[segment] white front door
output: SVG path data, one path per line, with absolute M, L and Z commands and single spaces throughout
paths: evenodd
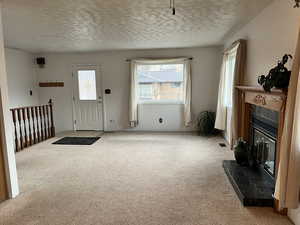
M 94 130 L 103 131 L 103 106 L 102 95 L 100 74 L 99 70 L 97 66 L 76 66 L 74 73 L 73 71 L 74 83 L 74 94 L 73 98 L 74 102 L 74 130 Z

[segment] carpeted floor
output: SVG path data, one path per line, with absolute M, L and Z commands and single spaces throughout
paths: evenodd
M 244 208 L 239 201 L 222 168 L 222 159 L 232 159 L 233 155 L 227 148 L 222 148 L 217 144 L 223 139 L 219 138 L 203 138 L 190 134 L 130 133 L 116 133 L 114 134 L 104 134 L 98 142 L 91 146 L 59 146 L 51 144 L 55 138 L 17 154 L 17 161 L 21 191 L 21 195 L 16 199 L 8 201 L 0 205 L 0 225 L 291 225 L 287 218 L 273 213 L 272 208 Z

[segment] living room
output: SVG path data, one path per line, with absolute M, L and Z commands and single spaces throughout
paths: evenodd
M 298 94 L 297 89 L 299 69 L 299 43 L 300 12 L 298 0 L 255 0 L 250 2 L 242 0 L 140 1 L 100 0 L 78 1 L 37 1 L 5 0 L 1 3 L 3 31 L 0 35 L 1 49 L 1 136 L 3 140 L 0 169 L 1 188 L 0 224 L 226 224 L 300 224 L 300 219 L 297 175 L 298 149 L 297 130 Z M 243 192 L 232 174 L 224 169 L 224 161 L 235 161 L 238 143 L 242 139 L 253 146 L 251 122 L 252 108 L 249 104 L 276 111 L 277 128 L 270 140 L 275 140 L 276 150 L 273 157 L 273 169 L 265 170 L 272 184 L 268 199 L 254 199 Z M 288 59 L 281 64 L 291 73 L 289 83 L 281 88 L 268 89 L 268 83 L 263 78 L 258 84 L 258 78 L 269 73 L 286 54 Z M 203 112 L 213 116 L 219 135 L 199 136 Z M 68 144 L 52 144 L 69 137 Z M 83 143 L 88 137 L 96 141 L 89 145 Z M 267 164 L 259 159 L 259 168 L 265 168 Z M 246 160 L 248 166 L 240 166 L 248 171 L 250 163 Z M 76 143 L 76 138 L 83 138 L 82 142 Z M 269 142 L 267 159 L 271 154 Z M 247 200 L 255 205 L 245 206 Z

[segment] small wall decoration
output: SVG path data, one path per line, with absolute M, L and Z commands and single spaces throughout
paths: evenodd
M 258 78 L 258 83 L 263 87 L 265 91 L 270 92 L 273 87 L 280 89 L 284 89 L 288 87 L 291 75 L 291 71 L 286 68 L 285 65 L 288 61 L 288 60 L 293 58 L 291 55 L 287 54 L 285 55 L 284 55 L 281 61 L 279 61 L 277 66 L 271 69 L 268 75 L 267 76 L 263 75 Z
M 40 82 L 39 85 L 39 87 L 64 87 L 64 82 Z

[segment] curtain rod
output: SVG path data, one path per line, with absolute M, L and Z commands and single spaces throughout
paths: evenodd
M 232 46 L 230 46 L 223 51 L 223 55 L 224 54 L 234 48 L 235 46 L 236 45 L 240 43 L 244 43 L 248 40 L 243 39 L 239 39 L 235 41 L 230 45 Z
M 135 59 L 126 59 L 126 62 L 130 62 Z M 192 60 L 195 58 L 191 57 L 189 58 L 186 59 Z M 157 60 L 155 59 L 148 59 L 151 60 Z M 176 59 L 175 57 L 174 59 Z M 163 60 L 162 58 L 161 60 Z

